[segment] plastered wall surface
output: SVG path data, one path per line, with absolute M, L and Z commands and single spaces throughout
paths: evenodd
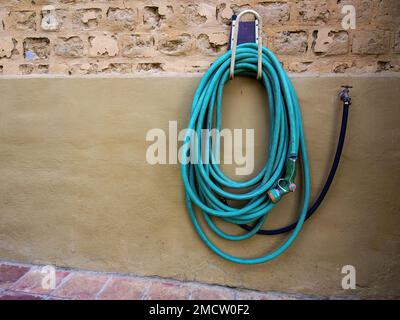
M 326 295 L 355 295 L 365 297 L 400 297 L 400 251 L 398 182 L 400 175 L 398 142 L 400 137 L 399 120 L 400 77 L 392 75 L 366 77 L 294 77 L 293 81 L 300 99 L 310 159 L 313 198 L 318 191 L 327 173 L 334 152 L 340 121 L 341 106 L 337 96 L 340 85 L 345 83 L 353 85 L 348 134 L 341 164 L 331 190 L 319 211 L 305 226 L 295 244 L 278 259 L 266 264 L 251 266 L 236 265 L 222 260 L 207 249 L 194 231 L 187 215 L 178 165 L 149 165 L 146 161 L 146 151 L 151 142 L 145 142 L 146 133 L 153 128 L 168 129 L 168 120 L 178 120 L 179 128 L 185 127 L 191 102 L 199 77 L 107 78 L 0 78 L 0 257 L 4 259 L 108 271 L 116 271 L 200 281 L 238 287 Z M 267 113 L 264 94 L 255 80 L 238 79 L 229 83 L 224 93 L 223 126 L 234 128 L 256 128 L 256 167 L 260 167 L 266 156 Z M 271 249 L 282 241 L 282 237 L 263 238 L 257 236 L 245 242 L 233 243 L 212 238 L 229 252 L 244 256 L 258 255 Z M 287 196 L 269 217 L 269 226 L 279 226 L 294 219 L 300 190 L 293 195 Z M 345 291 L 341 288 L 341 267 L 351 264 L 357 269 L 357 289 Z M 231 174 L 233 167 L 224 168 Z
M 232 14 L 250 8 L 257 10 L 264 19 L 264 43 L 276 53 L 286 69 L 293 72 L 350 73 L 400 71 L 400 1 L 396 0 L 234 0 L 203 1 L 181 0 L 176 1 L 124 0 L 0 0 L 0 74 L 72 74 L 120 74 L 174 72 L 194 73 L 206 70 L 216 57 L 226 50 L 230 29 L 229 24 Z M 343 8 L 350 5 L 354 6 L 355 24 L 349 29 L 341 22 L 351 10 L 347 9 L 342 13 Z

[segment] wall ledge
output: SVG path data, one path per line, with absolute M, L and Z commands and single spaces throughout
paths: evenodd
M 120 74 L 105 74 L 83 75 L 48 74 L 20 75 L 4 75 L 0 76 L 0 80 L 17 79 L 34 79 L 38 78 L 51 79 L 76 79 L 74 78 L 83 79 L 93 79 L 124 78 L 143 78 L 147 79 L 158 78 L 197 78 L 202 77 L 205 73 L 172 73 L 167 72 L 163 73 L 152 73 Z M 306 73 L 288 73 L 290 78 L 400 78 L 400 72 L 363 73 Z

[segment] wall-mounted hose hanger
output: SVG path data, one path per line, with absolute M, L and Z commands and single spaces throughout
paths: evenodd
M 344 105 L 341 131 L 334 161 L 326 182 L 316 201 L 310 207 L 310 179 L 307 152 L 299 103 L 293 85 L 275 55 L 268 49 L 262 46 L 262 21 L 258 13 L 252 10 L 245 10 L 238 15 L 232 28 L 232 42 L 231 49 L 216 60 L 202 78 L 194 97 L 187 132 L 181 151 L 182 158 L 187 158 L 192 152 L 197 151 L 197 163 L 188 161 L 182 164 L 181 172 L 185 190 L 187 208 L 194 226 L 200 237 L 209 248 L 222 257 L 230 261 L 243 264 L 252 264 L 261 263 L 274 259 L 286 250 L 294 241 L 302 228 L 304 221 L 311 216 L 322 202 L 331 184 L 338 166 L 346 131 L 348 109 L 350 104 L 349 87 L 344 87 L 340 96 Z M 221 129 L 221 104 L 224 85 L 236 76 L 257 77 L 263 85 L 267 94 L 270 119 L 268 158 L 260 172 L 254 177 L 242 182 L 235 181 L 224 174 L 215 158 L 211 139 L 202 137 L 201 130 Z M 225 239 L 234 241 L 245 240 L 257 234 L 272 235 L 291 231 L 287 239 L 275 250 L 259 257 L 249 258 L 242 258 L 231 255 L 218 248 L 209 238 L 203 230 L 195 213 L 195 207 L 199 208 L 208 227 L 219 236 Z M 284 196 L 296 190 L 295 180 L 296 168 L 302 170 L 302 202 L 297 221 L 287 226 L 277 229 L 264 229 L 268 214 Z M 256 43 L 243 43 L 238 45 L 238 31 L 241 17 L 248 13 L 254 14 L 257 22 Z M 226 222 L 240 226 L 245 231 L 232 235 L 223 231 L 214 223 L 218 219 L 222 219 Z M 207 145 L 209 161 L 204 161 L 204 145 Z M 197 140 L 195 144 L 190 141 L 193 137 Z M 217 136 L 216 146 L 220 143 Z M 193 144 L 197 150 L 192 149 Z

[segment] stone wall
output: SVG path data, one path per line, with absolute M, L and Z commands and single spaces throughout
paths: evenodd
M 276 0 L 270 1 L 232 0 L 207 1 L 83 0 L 0 0 L 0 74 L 84 74 L 111 73 L 123 74 L 142 72 L 204 72 L 217 56 L 226 50 L 231 15 L 245 8 L 255 8 L 264 18 L 264 38 L 267 44 L 278 56 L 288 71 L 299 72 L 347 73 L 393 71 L 400 71 L 400 0 Z M 356 8 L 356 29 L 344 30 L 341 23 L 343 18 L 342 7 L 351 4 Z

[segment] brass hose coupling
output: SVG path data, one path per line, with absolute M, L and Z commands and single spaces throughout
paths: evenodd
M 294 181 L 296 173 L 296 163 L 297 157 L 289 157 L 286 162 L 285 169 L 285 174 L 284 178 L 279 179 L 274 185 L 267 193 L 272 202 L 275 203 L 279 202 L 282 197 L 283 196 L 290 192 L 294 192 L 297 187 Z

